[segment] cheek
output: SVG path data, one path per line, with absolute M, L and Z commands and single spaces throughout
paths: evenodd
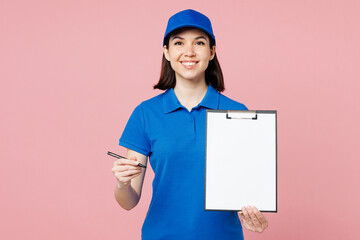
M 178 67 L 177 63 L 178 65 L 178 61 L 176 56 L 172 55 L 170 58 L 170 65 L 173 70 L 177 68 Z
M 204 69 L 206 70 L 208 68 L 209 64 L 208 60 L 205 64 L 204 62 Z
M 168 51 L 168 54 L 173 57 L 177 55 L 179 52 L 179 50 L 175 47 L 170 47 Z
M 203 48 L 203 51 L 199 52 L 199 56 L 201 56 L 201 59 L 204 61 L 209 61 L 210 59 L 211 53 L 209 49 L 205 50 Z
M 174 70 L 175 72 L 176 67 L 174 62 L 172 61 L 170 61 L 170 65 L 173 71 Z
M 177 53 L 173 53 L 170 58 L 170 62 L 172 67 L 179 63 L 179 62 L 181 58 L 181 54 Z
M 203 56 L 201 60 L 202 60 L 203 64 L 207 66 L 209 64 L 210 58 L 210 54 L 207 52 L 202 55 Z

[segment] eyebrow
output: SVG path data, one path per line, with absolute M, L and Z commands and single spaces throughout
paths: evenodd
M 173 41 L 174 39 L 178 39 L 183 40 L 185 39 L 179 36 L 176 35 L 169 40 Z M 206 40 L 207 42 L 207 39 L 203 36 L 199 36 L 195 38 L 195 40 L 202 39 Z

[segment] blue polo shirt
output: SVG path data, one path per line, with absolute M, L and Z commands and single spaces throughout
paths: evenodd
M 205 140 L 206 109 L 235 110 L 247 110 L 246 106 L 221 94 L 209 85 L 206 95 L 201 102 L 189 112 L 178 100 L 172 88 L 150 99 L 143 102 L 135 108 L 120 138 L 119 145 L 123 146 L 147 156 L 154 171 L 155 175 L 152 185 L 153 189 L 153 195 L 142 229 L 142 240 L 180 240 L 219 239 L 226 240 L 243 239 L 242 227 L 236 211 L 204 211 Z

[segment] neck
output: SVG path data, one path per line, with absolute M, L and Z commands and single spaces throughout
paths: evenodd
M 205 80 L 196 83 L 194 82 L 190 82 L 176 81 L 176 85 L 174 89 L 175 94 L 182 105 L 188 109 L 189 111 L 200 103 L 204 97 L 207 91 L 208 87 L 205 81 Z

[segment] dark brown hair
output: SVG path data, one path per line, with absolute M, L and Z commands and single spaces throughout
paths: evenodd
M 210 61 L 208 66 L 205 72 L 205 80 L 207 84 L 212 86 L 219 92 L 223 92 L 225 89 L 222 71 L 215 52 L 214 58 Z M 165 90 L 175 87 L 176 81 L 175 77 L 175 73 L 171 66 L 169 60 L 168 62 L 163 53 L 162 60 L 160 78 L 157 84 L 152 88 L 156 89 Z M 172 35 L 177 34 L 185 30 L 186 29 L 182 28 L 174 31 L 171 35 L 166 38 L 164 42 L 166 47 L 168 48 L 169 40 Z M 207 33 L 207 35 L 210 40 L 210 48 L 214 47 L 214 41 Z

